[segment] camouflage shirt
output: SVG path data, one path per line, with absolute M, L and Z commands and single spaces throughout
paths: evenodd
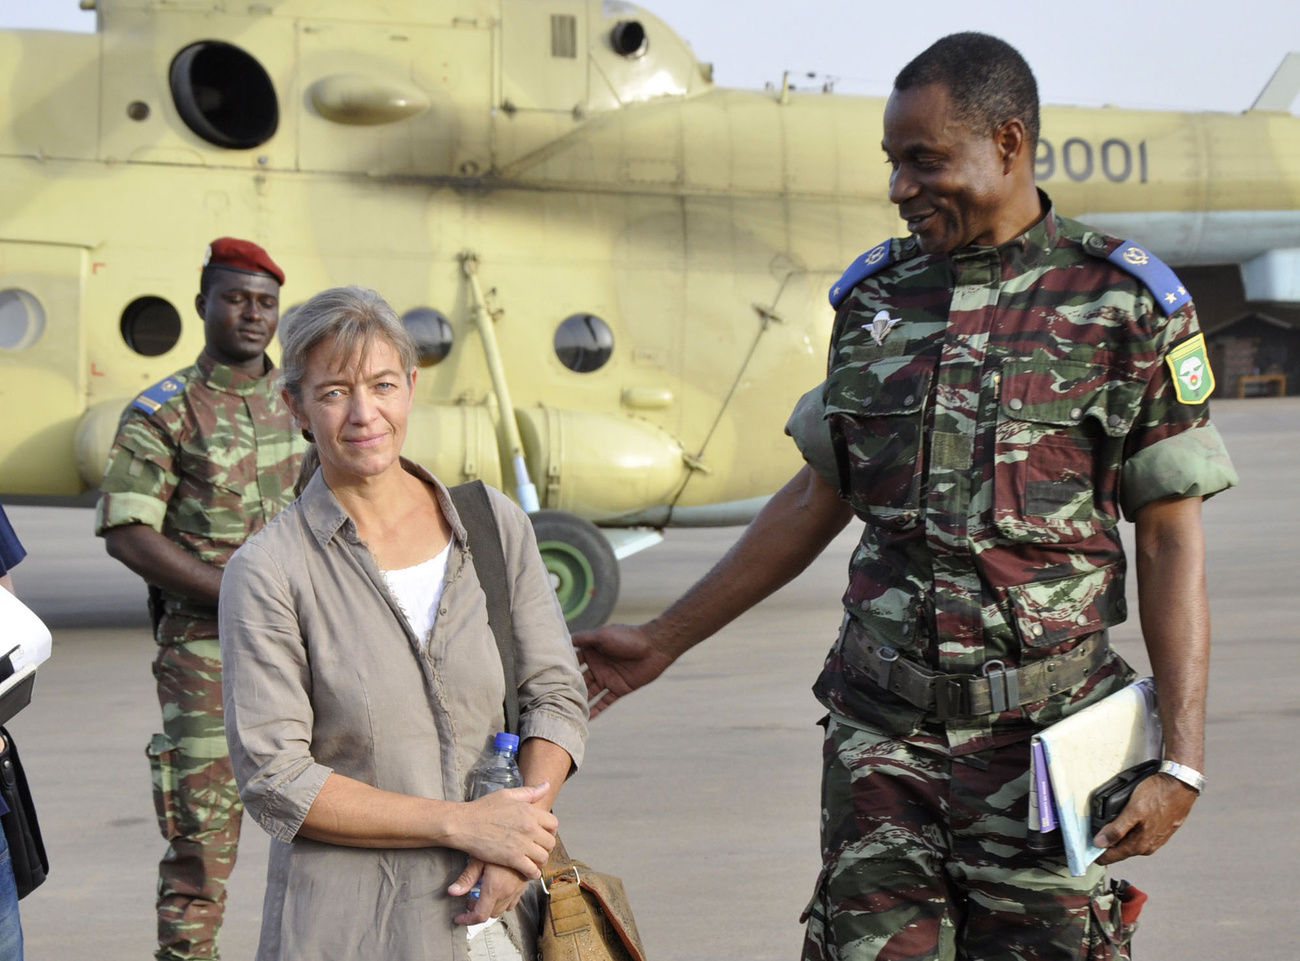
M 96 533 L 131 524 L 145 524 L 166 536 L 203 562 L 221 569 L 249 535 L 261 528 L 289 502 L 305 446 L 280 395 L 279 378 L 272 365 L 262 377 L 253 377 L 216 362 L 203 352 L 194 365 L 180 371 L 141 394 L 125 411 L 107 464 L 96 514 Z M 216 620 L 216 608 L 168 591 L 162 592 L 166 615 Z
M 992 658 L 1012 667 L 1068 650 L 1084 636 L 1125 621 L 1125 559 L 1117 524 L 1150 501 L 1167 496 L 1209 496 L 1237 481 L 1204 399 L 1205 383 L 1180 402 L 1170 362 L 1201 343 L 1194 307 L 1167 267 L 1154 262 L 1175 287 L 1160 305 L 1146 283 L 1108 257 L 1136 249 L 1050 212 L 1028 232 L 999 247 L 966 247 L 947 255 L 922 255 L 913 239 L 891 241 L 869 254 L 887 262 L 845 294 L 837 312 L 826 381 L 802 400 L 788 427 L 806 458 L 866 523 L 853 557 L 843 606 L 871 641 L 943 673 L 977 675 Z M 1122 685 L 1132 673 L 1117 656 L 1075 688 L 1023 709 L 939 723 L 870 681 L 856 666 L 866 654 L 843 640 L 832 650 L 815 691 L 839 715 L 933 742 L 941 750 L 967 754 L 1020 738 Z

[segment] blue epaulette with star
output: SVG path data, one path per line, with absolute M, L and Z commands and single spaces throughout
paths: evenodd
M 184 385 L 184 381 L 174 376 L 169 376 L 150 387 L 141 393 L 132 401 L 131 406 L 148 415 L 154 414 L 173 397 L 181 391 Z
M 894 263 L 895 259 L 893 252 L 894 246 L 891 240 L 887 240 L 867 251 L 851 263 L 839 279 L 829 290 L 829 300 L 832 307 L 838 310 L 858 283 Z
M 1105 256 L 1108 261 L 1140 280 L 1151 292 L 1165 314 L 1169 316 L 1192 299 L 1190 294 L 1171 268 L 1140 244 L 1130 239 L 1122 242 Z

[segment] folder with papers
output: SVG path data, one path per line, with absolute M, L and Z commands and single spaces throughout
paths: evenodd
M 1162 736 L 1153 677 L 1144 677 L 1097 703 L 1043 730 L 1032 739 L 1029 831 L 1047 833 L 1059 827 L 1071 875 L 1080 877 L 1104 850 L 1093 845 L 1089 805 L 1090 793 L 1121 771 L 1162 754 Z
M 7 590 L 0 588 L 0 724 L 6 723 L 29 703 L 37 669 L 50 656 L 52 645 L 51 633 L 39 618 Z

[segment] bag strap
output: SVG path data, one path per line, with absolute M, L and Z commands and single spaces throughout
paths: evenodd
M 489 620 L 501 657 L 506 688 L 505 705 L 508 732 L 517 734 L 519 726 L 518 686 L 514 652 L 509 580 L 495 516 L 483 481 L 473 481 L 448 489 L 469 539 L 472 561 L 486 597 Z M 573 862 L 557 836 L 557 842 L 543 870 L 543 875 L 547 882 L 571 869 Z
M 485 596 L 489 622 L 501 659 L 505 683 L 504 703 L 507 733 L 519 734 L 519 707 L 510 586 L 496 518 L 485 486 L 482 481 L 473 481 L 448 489 L 468 537 L 471 559 Z
M 555 845 L 549 855 L 548 860 L 542 870 L 542 881 L 547 888 L 557 877 L 573 870 L 574 863 L 567 851 L 562 841 L 557 835 Z

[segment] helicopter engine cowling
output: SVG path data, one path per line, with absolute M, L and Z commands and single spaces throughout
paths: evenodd
M 478 479 L 491 486 L 503 489 L 503 474 L 494 419 L 488 406 L 481 404 L 417 403 L 412 408 L 408 421 L 403 453 L 407 458 L 423 465 L 449 486 Z
M 604 526 L 619 526 L 621 521 L 652 506 L 671 501 L 686 481 L 689 472 L 681 446 L 671 435 L 649 422 L 631 416 L 561 409 L 540 404 L 515 410 L 527 461 L 544 508 L 569 512 Z

